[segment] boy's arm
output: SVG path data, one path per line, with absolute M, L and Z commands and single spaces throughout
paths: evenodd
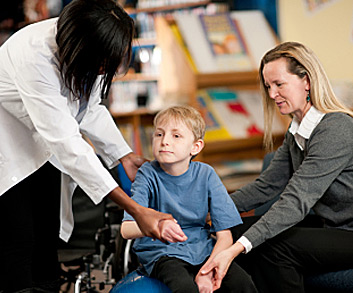
M 174 219 L 169 221 L 161 221 L 159 225 L 160 232 L 161 237 L 164 241 L 173 242 L 182 242 L 187 240 L 187 236 L 184 233 L 181 228 Z M 121 230 L 121 234 L 124 239 L 134 239 L 139 238 L 145 236 L 140 229 L 136 222 L 132 220 L 127 220 L 122 223 Z
M 220 252 L 230 247 L 233 243 L 233 238 L 230 230 L 228 229 L 224 230 L 223 230 L 216 232 L 217 241 L 208 260 L 204 265 L 204 266 L 212 260 L 214 256 L 215 256 Z
M 137 224 L 136 221 L 128 220 L 126 221 L 124 221 L 121 226 L 121 234 L 124 239 L 134 239 L 144 237 L 144 235 Z
M 231 233 L 229 229 L 225 230 L 223 230 L 216 232 L 217 241 L 208 260 L 207 261 L 202 267 L 195 278 L 195 282 L 196 282 L 199 288 L 200 292 L 213 292 L 215 284 L 213 279 L 213 275 L 212 271 L 205 275 L 206 274 L 201 274 L 202 269 L 220 252 L 226 249 L 232 245 L 233 243 L 233 238 Z

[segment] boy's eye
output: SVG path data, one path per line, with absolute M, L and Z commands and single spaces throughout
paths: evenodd
M 174 137 L 177 138 L 181 137 L 181 135 L 177 134 L 175 134 Z
M 162 133 L 155 133 L 156 138 L 157 137 L 161 137 L 162 135 Z

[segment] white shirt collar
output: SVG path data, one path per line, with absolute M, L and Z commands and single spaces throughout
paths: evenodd
M 325 113 L 323 113 L 318 110 L 313 106 L 312 106 L 306 114 L 301 122 L 295 117 L 293 119 L 291 125 L 289 129 L 289 132 L 293 134 L 295 138 L 297 144 L 300 149 L 303 150 L 305 145 L 305 139 L 309 138 L 312 132 L 322 119 L 324 117 Z

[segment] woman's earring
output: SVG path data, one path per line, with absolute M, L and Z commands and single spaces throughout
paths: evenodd
M 310 100 L 310 96 L 309 91 L 306 99 L 307 102 L 311 101 Z

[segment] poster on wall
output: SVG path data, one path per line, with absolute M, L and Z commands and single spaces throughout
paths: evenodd
M 314 13 L 316 13 L 321 10 L 324 9 L 333 4 L 336 2 L 341 1 L 339 0 L 303 0 L 306 11 L 311 14 Z

